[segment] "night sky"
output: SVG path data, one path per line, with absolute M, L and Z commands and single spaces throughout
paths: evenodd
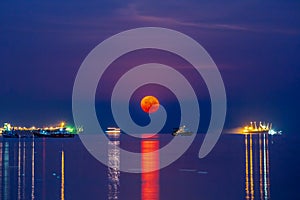
M 152 26 L 168 28 L 179 31 L 197 40 L 207 51 L 213 59 L 221 72 L 226 90 L 228 103 L 225 128 L 232 128 L 243 125 L 250 120 L 260 120 L 271 121 L 276 128 L 292 134 L 296 134 L 299 112 L 300 71 L 299 67 L 300 59 L 300 2 L 296 0 L 238 1 L 233 0 L 225 1 L 173 1 L 146 1 L 142 0 L 130 1 L 81 1 L 77 0 L 67 1 L 39 1 L 35 0 L 23 1 L 0 1 L 0 98 L 0 123 L 9 122 L 19 125 L 44 125 L 53 124 L 63 120 L 72 123 L 72 90 L 77 71 L 84 59 L 93 48 L 107 38 L 122 31 L 134 28 Z M 170 57 L 167 52 L 142 52 L 125 56 L 122 62 L 122 68 L 111 68 L 107 79 L 116 79 L 122 71 L 133 64 L 139 64 L 154 60 L 173 65 L 180 63 Z M 144 90 L 136 94 L 137 101 L 147 91 L 157 92 L 165 90 L 165 103 L 170 107 L 170 111 L 177 110 L 178 106 L 166 89 L 153 84 L 153 86 L 145 86 Z M 105 94 L 110 87 L 108 83 L 105 91 L 105 84 L 97 89 L 96 102 L 99 115 L 109 115 L 109 111 L 104 108 L 109 99 Z M 209 96 L 201 80 L 196 89 L 201 108 L 208 113 L 209 103 Z M 140 110 L 135 109 L 133 104 L 133 116 L 139 115 Z M 192 75 L 193 71 L 183 72 Z M 117 60 L 114 66 L 119 65 Z

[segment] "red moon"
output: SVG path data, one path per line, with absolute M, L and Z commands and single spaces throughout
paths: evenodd
M 147 113 L 153 113 L 157 111 L 159 107 L 159 102 L 157 98 L 153 96 L 146 96 L 141 100 L 140 105 L 143 111 Z

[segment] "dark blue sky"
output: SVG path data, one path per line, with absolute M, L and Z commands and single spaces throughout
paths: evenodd
M 63 119 L 68 121 L 72 121 L 71 107 L 72 89 L 76 74 L 83 60 L 92 49 L 99 43 L 112 35 L 128 29 L 149 26 L 155 26 L 169 28 L 183 32 L 198 41 L 209 53 L 217 65 L 223 77 L 228 99 L 228 108 L 226 124 L 227 128 L 235 127 L 249 120 L 270 120 L 278 128 L 291 132 L 296 131 L 298 119 L 299 106 L 300 20 L 300 2 L 296 0 L 292 1 L 287 0 L 277 1 L 273 0 L 261 1 L 209 1 L 146 1 L 142 0 L 130 1 L 81 1 L 77 0 L 67 1 L 20 1 L 0 1 L 0 95 L 0 123 L 7 121 L 17 124 L 26 125 L 36 124 L 40 125 L 54 123 Z M 96 100 L 103 101 L 100 95 Z M 203 97 L 202 102 L 209 101 Z

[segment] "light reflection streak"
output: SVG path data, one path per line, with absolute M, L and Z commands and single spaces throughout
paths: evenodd
M 30 199 L 32 200 L 37 199 L 46 199 L 46 184 L 47 180 L 46 171 L 47 173 L 46 143 L 45 139 L 39 141 L 43 148 L 39 148 L 39 144 L 36 145 L 37 139 L 33 138 L 12 138 L 6 139 L 5 137 L 0 143 L 0 175 L 1 179 L 0 186 L 0 199 L 13 199 L 17 200 Z M 60 199 L 65 200 L 65 153 L 63 150 L 59 156 L 61 156 L 61 162 L 56 163 L 61 167 L 61 184 L 55 185 L 61 190 L 60 198 Z M 41 150 L 40 152 L 36 153 L 36 150 Z M 40 162 L 43 165 L 39 165 Z M 40 178 L 37 181 L 36 178 Z
M 249 141 L 250 145 L 250 187 L 251 199 L 254 199 L 254 187 L 253 172 L 253 145 L 252 140 L 252 136 L 250 133 L 250 143 Z
M 4 175 L 3 182 L 4 187 L 3 192 L 3 199 L 9 199 L 9 178 L 10 180 L 9 171 L 9 144 L 10 143 L 6 142 L 4 144 L 4 154 L 3 158 L 4 156 L 3 162 L 4 160 L 4 167 L 3 165 L 4 169 L 3 171 Z
M 246 168 L 245 173 L 245 181 L 246 199 L 262 199 L 266 200 L 270 199 L 270 190 L 269 167 L 269 155 L 268 138 L 268 134 L 245 134 L 245 164 Z M 258 147 L 259 153 L 257 154 L 253 154 L 253 150 L 256 151 Z M 258 166 L 253 164 L 258 160 Z M 253 142 L 258 140 L 258 142 Z M 256 177 L 259 178 L 259 179 L 254 178 Z M 259 169 L 256 168 L 259 167 Z M 258 186 L 255 185 L 258 184 Z M 248 141 L 249 138 L 249 143 Z
M 142 158 L 141 162 L 142 172 L 141 176 L 142 180 L 142 190 L 141 192 L 142 200 L 159 200 L 159 170 L 154 171 L 150 172 L 144 172 L 146 171 L 150 171 L 154 169 L 158 169 L 159 167 L 159 150 L 159 142 L 157 138 L 152 138 L 154 139 L 142 139 L 141 144 L 141 148 Z
M 267 178 L 267 175 L 266 162 L 267 164 L 266 159 L 266 150 L 265 152 L 266 147 L 265 134 L 264 137 L 264 141 L 263 139 L 264 147 L 264 159 L 263 157 L 264 161 L 264 166 L 263 164 L 264 172 L 264 188 L 265 200 L 266 198 L 267 190 L 267 186 L 266 182 Z
M 42 190 L 42 199 L 44 200 L 46 197 L 46 169 L 45 171 L 46 167 L 46 144 L 45 140 L 47 139 L 43 138 L 43 147 L 42 162 L 42 172 L 43 182 L 42 187 L 43 185 Z
M 62 151 L 61 154 L 61 200 L 64 200 L 65 198 L 65 178 L 64 171 L 65 173 L 65 168 L 64 163 L 65 165 L 64 156 L 64 151 Z
M 31 190 L 32 188 L 31 194 L 31 198 L 32 200 L 35 199 L 35 195 L 34 191 L 35 187 L 35 159 L 34 150 L 35 152 L 34 137 L 32 140 L 32 164 L 31 162 L 32 167 L 31 172 L 32 170 L 32 177 L 31 182 L 32 180 L 32 185 Z
M 3 149 L 2 142 L 0 142 L 0 178 L 1 182 L 0 185 L 0 189 L 1 193 L 0 198 L 2 198 L 2 192 L 3 190 L 2 185 L 3 175 L 2 177 L 2 172 L 3 168 L 2 170 L 3 166 L 3 152 L 2 147 Z
M 245 187 L 246 193 L 246 199 L 249 199 L 250 198 L 249 189 L 249 173 L 248 168 L 249 170 L 248 165 L 248 142 L 247 135 L 245 135 L 245 163 L 246 167 L 245 174 L 246 183 L 245 181 L 246 189 Z
M 259 167 L 260 165 L 259 170 L 259 174 L 260 180 L 259 178 L 260 184 L 260 199 L 263 199 L 263 172 L 262 167 L 261 167 L 263 162 L 262 159 L 262 144 L 261 133 L 259 136 Z
M 119 199 L 118 194 L 119 196 L 120 180 L 120 151 L 119 147 L 120 145 L 119 134 L 115 134 L 117 135 L 113 135 L 109 136 L 108 147 L 108 199 L 111 200 Z
M 270 165 L 269 160 L 269 141 L 268 137 L 270 136 L 266 135 L 266 147 L 265 152 L 266 150 L 267 164 L 267 172 L 266 170 L 267 176 L 267 182 L 265 183 L 267 188 L 268 188 L 267 193 L 267 197 L 265 199 L 271 198 L 270 197 L 270 173 L 269 169 Z
M 21 199 L 21 142 L 19 137 L 18 146 L 18 199 Z
M 22 199 L 25 199 L 25 184 L 26 170 L 25 172 L 26 168 L 26 159 L 25 161 L 26 155 L 26 144 L 24 139 L 23 141 L 23 158 L 22 163 L 23 161 L 22 165 L 23 163 L 22 170 Z
M 6 141 L 0 142 L 1 160 L 1 181 L 2 179 L 1 188 L 1 199 L 15 199 L 19 200 L 24 199 L 35 199 L 35 158 L 34 154 L 35 148 L 33 138 L 31 145 L 26 145 L 27 140 L 19 138 L 15 140 Z M 26 149 L 26 146 L 30 147 L 32 149 Z M 31 177 L 25 176 L 31 173 Z M 25 174 L 26 168 L 28 168 L 26 173 Z M 26 153 L 30 153 L 27 156 Z M 31 150 L 31 153 L 28 151 Z

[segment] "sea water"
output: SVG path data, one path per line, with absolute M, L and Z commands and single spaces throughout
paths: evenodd
M 277 136 L 263 135 L 223 134 L 214 148 L 206 158 L 198 159 L 198 152 L 205 135 L 199 133 L 190 147 L 180 158 L 170 165 L 160 170 L 146 173 L 128 173 L 120 171 L 120 163 L 122 163 L 122 154 L 116 151 L 116 146 L 135 152 L 147 152 L 156 150 L 169 143 L 175 137 L 170 134 L 160 134 L 154 139 L 134 139 L 122 133 L 119 138 L 114 138 L 108 146 L 107 156 L 110 161 L 108 166 L 104 165 L 92 156 L 84 146 L 78 136 L 72 138 L 0 138 L 0 189 L 1 199 L 121 199 L 136 200 L 140 199 L 147 200 L 169 200 L 227 199 L 233 200 L 246 199 L 299 199 L 298 187 L 300 178 L 299 167 L 299 137 L 287 135 Z M 141 158 L 141 166 L 145 168 L 159 165 L 161 158 L 158 153 L 151 157 Z M 188 136 L 175 136 L 179 137 L 190 137 Z

